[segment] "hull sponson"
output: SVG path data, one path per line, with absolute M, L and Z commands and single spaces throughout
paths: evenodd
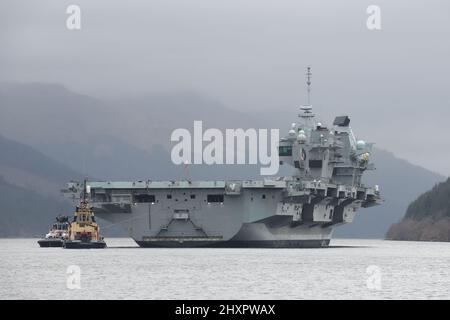
M 321 226 L 303 225 L 296 225 L 290 224 L 278 225 L 269 224 L 267 221 L 265 222 L 245 223 L 240 230 L 230 241 L 242 242 L 249 241 L 292 241 L 315 240 L 319 241 L 326 240 L 330 240 L 332 232 L 332 228 L 322 228 Z
M 320 226 L 314 226 L 302 225 L 292 226 L 292 224 L 281 224 L 287 219 L 281 219 L 285 217 L 276 217 L 279 219 L 268 219 L 264 222 L 252 223 L 245 223 L 237 234 L 231 240 L 225 241 L 213 241 L 203 240 L 199 238 L 194 241 L 180 238 L 178 241 L 172 240 L 164 240 L 164 237 L 150 241 L 135 240 L 140 247 L 164 247 L 183 248 L 206 247 L 229 248 L 310 248 L 327 247 L 330 241 L 332 230 L 331 228 L 323 228 Z M 274 220 L 277 220 L 277 224 Z

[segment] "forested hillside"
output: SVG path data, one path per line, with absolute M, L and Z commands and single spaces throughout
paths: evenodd
M 414 240 L 437 241 L 450 241 L 450 177 L 446 181 L 436 185 L 429 191 L 421 195 L 408 206 L 405 216 L 402 221 L 391 226 L 386 237 L 395 240 Z

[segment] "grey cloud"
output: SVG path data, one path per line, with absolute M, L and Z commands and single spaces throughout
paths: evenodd
M 74 91 L 112 99 L 122 95 L 142 95 L 150 92 L 195 91 L 215 98 L 231 108 L 258 114 L 269 122 L 277 118 L 288 125 L 298 105 L 305 101 L 304 69 L 307 64 L 313 67 L 313 101 L 316 112 L 328 121 L 336 114 L 349 113 L 358 134 L 410 161 L 446 175 L 450 174 L 450 142 L 448 136 L 448 120 L 450 116 L 450 97 L 448 76 L 450 72 L 450 5 L 448 1 L 386 1 L 274 1 L 241 0 L 223 1 L 198 0 L 148 1 L 17 1 L 7 0 L 0 3 L 0 80 L 25 82 L 32 81 L 61 83 Z M 80 5 L 82 12 L 82 31 L 70 31 L 65 28 L 66 6 L 74 3 Z M 381 7 L 382 31 L 369 31 L 365 26 L 367 6 L 374 3 Z

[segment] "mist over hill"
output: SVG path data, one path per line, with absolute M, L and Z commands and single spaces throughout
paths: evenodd
M 259 177 L 259 167 L 254 165 L 190 165 L 187 169 L 173 164 L 170 159 L 170 134 L 176 128 L 186 128 L 192 132 L 193 120 L 203 120 L 205 127 L 226 128 L 276 128 L 278 124 L 282 136 L 297 118 L 297 111 L 294 106 L 291 113 L 271 114 L 263 111 L 249 114 L 228 108 L 216 100 L 191 92 L 155 94 L 143 97 L 123 98 L 112 101 L 98 99 L 75 93 L 60 85 L 39 83 L 17 84 L 0 84 L 0 134 L 6 136 L 0 142 L 3 146 L 0 164 L 0 172 L 7 184 L 42 194 L 55 194 L 68 180 L 80 180 L 85 176 L 95 179 L 107 180 L 182 179 L 242 179 Z M 378 170 L 365 173 L 364 181 L 370 185 L 379 184 L 385 203 L 380 206 L 360 210 L 353 223 L 335 229 L 335 235 L 341 237 L 364 237 L 383 238 L 390 225 L 400 220 L 410 202 L 445 177 L 397 158 L 392 153 L 381 150 L 379 145 L 372 156 Z M 279 175 L 289 174 L 290 168 L 282 167 Z
M 28 237 L 38 235 L 43 235 L 48 232 L 50 226 L 54 221 L 55 217 L 61 214 L 66 215 L 73 210 L 68 202 L 48 196 L 45 196 L 35 191 L 14 185 L 7 182 L 0 176 L 0 237 Z
M 12 184 L 37 191 L 39 193 L 45 195 L 59 196 L 60 184 L 65 181 L 73 179 L 81 179 L 82 177 L 78 172 L 68 167 L 62 162 L 57 161 L 32 147 L 7 138 L 0 134 L 0 174 L 4 180 Z
M 63 164 L 24 144 L 0 136 L 0 237 L 12 237 L 41 235 L 46 233 L 50 224 L 54 221 L 55 217 L 61 214 L 66 215 L 70 214 L 73 207 L 69 202 L 65 201 L 60 193 L 61 186 L 67 181 L 74 179 L 82 179 L 81 175 Z

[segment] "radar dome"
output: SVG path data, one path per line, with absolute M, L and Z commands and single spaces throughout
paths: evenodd
M 357 140 L 356 147 L 356 148 L 360 150 L 365 148 L 366 144 L 363 140 L 359 140 L 358 142 Z
M 298 135 L 297 137 L 297 141 L 300 143 L 305 143 L 307 139 L 307 138 L 304 131 L 302 130 L 300 130 Z

